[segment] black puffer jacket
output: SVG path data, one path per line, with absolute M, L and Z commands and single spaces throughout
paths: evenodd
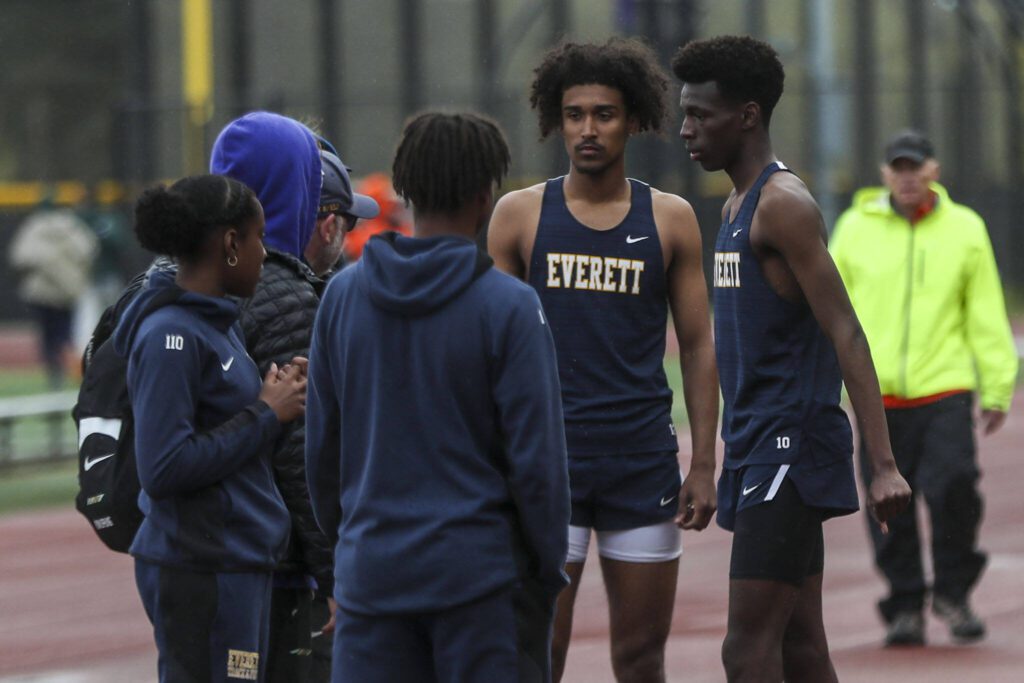
M 240 319 L 249 353 L 264 376 L 272 362 L 282 366 L 297 355 L 308 357 L 312 329 L 324 283 L 303 262 L 291 255 L 269 248 L 260 279 L 252 298 L 240 302 Z M 278 486 L 291 515 L 292 531 L 287 554 L 277 568 L 278 572 L 310 574 L 317 580 L 319 594 L 330 597 L 333 586 L 333 551 L 314 519 L 306 480 L 304 455 L 305 423 L 301 418 L 292 423 L 291 431 L 282 437 L 273 456 L 273 465 Z

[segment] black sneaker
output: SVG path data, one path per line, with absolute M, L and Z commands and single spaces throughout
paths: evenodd
M 924 622 L 922 614 L 916 611 L 899 612 L 889 624 L 885 640 L 885 646 L 923 646 L 925 641 L 924 630 Z
M 966 601 L 958 602 L 935 596 L 932 601 L 932 607 L 933 613 L 947 624 L 954 639 L 963 642 L 969 642 L 979 640 L 985 636 L 986 628 L 984 623 L 971 609 Z

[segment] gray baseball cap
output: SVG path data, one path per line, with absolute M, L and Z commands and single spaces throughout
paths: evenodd
M 318 216 L 323 217 L 333 213 L 349 214 L 358 218 L 367 219 L 376 217 L 380 211 L 379 205 L 373 198 L 353 191 L 349 170 L 335 154 L 321 149 L 323 180 L 318 211 Z

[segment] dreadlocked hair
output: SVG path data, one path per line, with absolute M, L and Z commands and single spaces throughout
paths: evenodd
M 421 213 L 454 213 L 472 199 L 501 181 L 507 172 L 510 162 L 510 152 L 503 134 L 495 123 L 476 114 L 429 112 L 411 118 L 405 126 L 392 166 L 392 180 L 395 191 Z
M 768 44 L 747 36 L 720 36 L 714 38 L 691 42 L 679 49 L 672 61 L 673 73 L 684 83 L 698 83 L 715 82 L 722 96 L 731 102 L 741 103 L 753 101 L 759 105 L 765 128 L 769 124 L 772 113 L 783 92 L 785 74 L 783 67 L 775 50 Z
M 603 44 L 564 43 L 548 51 L 539 66 L 534 70 L 535 78 L 531 86 L 530 104 L 538 113 L 541 139 L 545 139 L 552 131 L 560 129 L 562 122 L 562 96 L 568 88 L 579 85 L 601 85 L 616 89 L 622 93 L 627 114 L 635 119 L 641 132 L 649 130 L 660 132 L 668 114 L 668 79 L 652 49 L 638 39 L 614 37 Z

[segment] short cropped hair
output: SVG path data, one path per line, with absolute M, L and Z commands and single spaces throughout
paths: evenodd
M 769 124 L 772 113 L 783 92 L 784 80 L 784 69 L 775 50 L 766 43 L 747 36 L 720 36 L 704 40 L 692 41 L 678 50 L 672 61 L 673 72 L 683 83 L 695 83 L 715 82 L 723 97 L 737 103 L 753 101 L 760 106 L 765 128 Z
M 601 85 L 619 90 L 622 94 L 627 114 L 637 121 L 639 131 L 660 131 L 669 111 L 668 95 L 668 79 L 653 50 L 637 39 L 614 37 L 603 44 L 564 43 L 548 51 L 539 66 L 534 70 L 535 78 L 531 86 L 530 104 L 538 113 L 541 139 L 546 138 L 552 131 L 560 129 L 562 122 L 562 96 L 567 89 L 579 85 Z
M 421 213 L 453 214 L 482 192 L 489 190 L 506 175 L 510 162 L 510 153 L 505 137 L 496 123 L 477 114 L 428 112 L 410 119 L 405 126 L 392 166 L 392 181 L 395 191 Z
M 223 175 L 201 174 L 180 179 L 168 188 L 161 184 L 145 190 L 135 204 L 134 230 L 141 246 L 152 252 L 188 262 L 198 258 L 207 239 L 218 230 L 230 226 L 241 230 L 258 215 L 260 205 L 253 191 L 241 182 Z

